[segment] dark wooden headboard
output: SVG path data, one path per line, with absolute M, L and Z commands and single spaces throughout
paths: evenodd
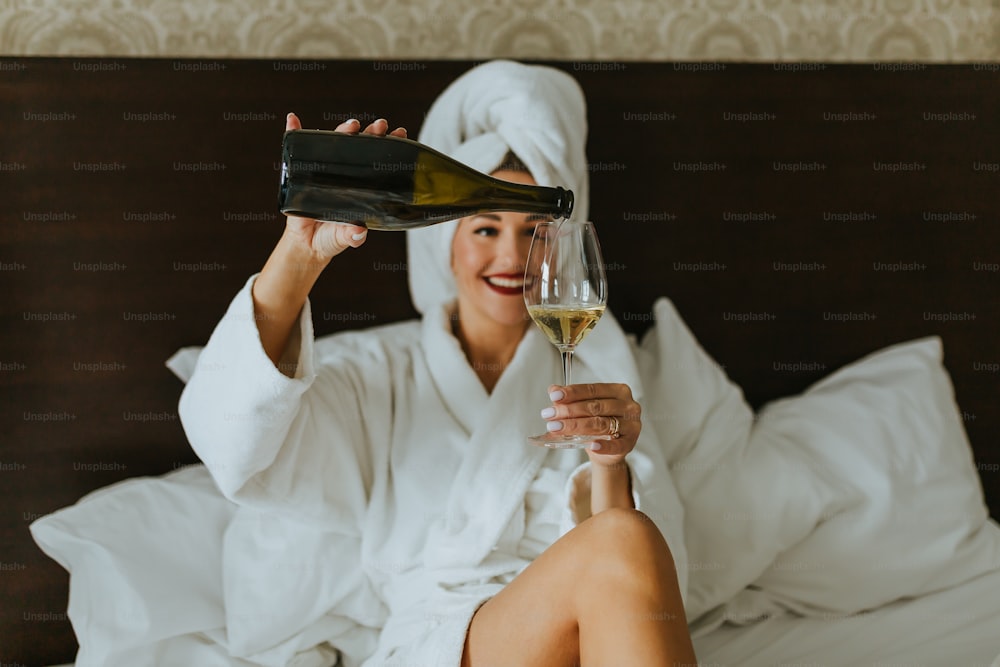
M 932 334 L 940 334 L 992 513 L 1000 517 L 1000 353 L 997 341 L 1000 322 L 1000 73 L 996 65 L 745 65 L 702 63 L 566 63 L 554 63 L 578 78 L 589 100 L 592 218 L 598 223 L 609 269 L 612 308 L 629 331 L 644 332 L 654 298 L 668 294 L 708 351 L 718 359 L 755 405 L 794 393 L 848 362 L 888 344 Z M 283 227 L 276 210 L 277 162 L 285 112 L 297 111 L 306 127 L 330 128 L 351 115 L 367 122 L 383 115 L 416 135 L 430 102 L 469 62 L 273 61 L 130 59 L 9 59 L 0 61 L 0 280 L 3 284 L 0 377 L 3 387 L 0 493 L 0 663 L 39 665 L 73 660 L 76 644 L 65 613 L 68 576 L 37 549 L 28 532 L 30 520 L 72 503 L 88 491 L 128 477 L 160 474 L 195 460 L 175 413 L 181 385 L 162 364 L 175 349 L 205 341 L 233 294 L 261 266 Z M 407 292 L 403 235 L 377 232 L 360 251 L 344 254 L 313 295 L 318 333 L 381 324 L 413 316 Z

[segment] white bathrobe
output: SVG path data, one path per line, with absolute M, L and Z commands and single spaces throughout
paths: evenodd
M 534 327 L 530 328 L 492 393 L 488 395 L 452 335 L 446 308 L 425 315 L 423 320 L 340 334 L 315 343 L 308 303 L 286 357 L 299 360 L 294 378 L 281 374 L 263 352 L 253 318 L 251 279 L 237 296 L 202 353 L 196 371 L 181 397 L 180 414 L 189 440 L 225 494 L 250 512 L 247 531 L 262 530 L 260 521 L 290 522 L 337 539 L 338 562 L 312 564 L 336 572 L 336 592 L 319 595 L 332 614 L 357 624 L 342 632 L 345 665 L 358 664 L 372 646 L 356 636 L 367 628 L 381 628 L 377 650 L 363 665 L 459 666 L 468 624 L 474 611 L 576 522 L 571 508 L 574 494 L 590 473 L 581 450 L 552 450 L 529 445 L 524 437 L 545 428 L 538 411 L 549 404 L 545 389 L 560 373 L 558 352 Z M 682 509 L 652 428 L 647 428 L 628 458 L 636 507 L 652 518 L 671 546 L 677 563 L 684 564 Z M 639 353 L 608 315 L 580 348 L 576 381 L 627 381 L 641 403 L 644 391 L 634 359 Z M 231 618 L 243 608 L 238 598 L 240 582 L 227 579 L 227 602 L 230 630 L 248 634 L 246 617 Z M 226 556 L 233 572 L 247 572 L 239 551 L 231 548 Z M 280 609 L 258 617 L 262 628 L 281 619 Z M 683 566 L 678 572 L 682 592 L 687 586 Z

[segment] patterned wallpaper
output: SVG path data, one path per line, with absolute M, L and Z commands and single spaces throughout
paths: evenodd
M 0 0 L 0 54 L 9 55 L 326 58 L 481 59 L 496 57 L 597 60 L 785 60 L 862 61 L 879 60 L 964 61 L 1000 61 L 1000 0 L 580 0 L 495 0 L 488 2 L 457 0 L 187 0 Z

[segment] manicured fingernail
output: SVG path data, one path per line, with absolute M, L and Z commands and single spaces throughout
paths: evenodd
M 591 445 L 589 449 L 593 451 L 597 451 L 601 450 L 602 446 L 600 442 L 594 441 Z
M 352 118 L 347 120 L 344 122 L 348 124 L 358 123 L 360 122 L 356 119 Z
M 358 233 L 352 235 L 352 240 L 357 241 L 363 239 L 366 235 L 367 231 Z
M 549 407 L 541 410 L 541 417 L 547 419 L 555 416 L 556 411 L 553 407 Z
M 388 126 L 388 123 L 386 119 L 384 118 L 379 118 L 374 121 L 374 123 L 383 122 L 387 124 Z
M 559 430 L 563 428 L 563 423 L 560 421 L 553 421 L 547 423 L 547 430 L 551 432 L 551 431 L 555 431 Z
M 562 390 L 555 390 L 551 392 L 550 391 L 549 396 L 550 400 L 554 401 L 561 400 L 565 395 Z
M 287 114 L 286 119 L 286 120 L 290 120 L 294 115 L 295 114 L 291 112 Z

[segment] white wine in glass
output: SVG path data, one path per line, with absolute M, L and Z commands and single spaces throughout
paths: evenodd
M 561 353 L 563 365 L 563 385 L 572 384 L 572 359 L 575 348 L 596 324 L 604 312 L 607 298 L 607 284 L 601 252 L 593 224 L 563 221 L 558 223 L 543 223 L 536 226 L 525 270 L 524 296 L 528 313 L 535 323 Z M 595 441 L 610 439 L 608 434 L 584 435 L 566 435 L 548 432 L 528 437 L 530 443 L 555 448 L 582 448 Z
M 568 347 L 573 347 L 579 343 L 596 324 L 604 312 L 605 305 L 596 305 L 584 307 L 566 307 L 558 305 L 537 305 L 528 307 L 529 314 L 538 327 L 542 330 L 552 343 L 559 348 Z

